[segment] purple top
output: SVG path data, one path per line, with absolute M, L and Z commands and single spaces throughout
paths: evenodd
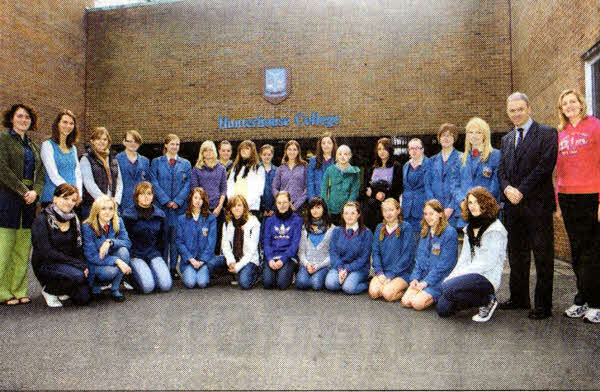
M 209 201 L 209 209 L 212 210 L 218 206 L 221 195 L 226 195 L 227 191 L 227 182 L 226 169 L 222 164 L 217 162 L 217 163 L 212 169 L 203 164 L 202 169 L 194 167 L 191 173 L 191 189 L 197 187 L 201 187 L 206 191 Z
M 276 169 L 274 180 L 273 178 L 272 190 L 274 198 L 278 192 L 284 190 L 290 193 L 293 206 L 296 211 L 306 200 L 307 196 L 306 169 L 307 169 L 305 165 L 299 164 L 295 165 L 291 170 L 287 164 L 282 164 Z
M 371 182 L 375 182 L 381 180 L 383 180 L 389 184 L 391 184 L 393 179 L 393 166 L 388 168 L 387 167 L 381 168 L 375 168 L 372 175 Z

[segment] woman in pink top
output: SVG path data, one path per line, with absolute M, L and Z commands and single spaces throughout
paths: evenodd
M 558 153 L 556 169 L 556 183 L 558 202 L 557 216 L 563 219 L 571 247 L 572 263 L 577 283 L 577 292 L 572 306 L 564 312 L 567 317 L 576 318 L 583 317 L 586 322 L 600 323 L 600 260 L 596 254 L 600 244 L 600 119 L 586 115 L 586 106 L 584 98 L 576 91 L 568 89 L 562 92 L 558 101 L 559 132 L 558 141 Z

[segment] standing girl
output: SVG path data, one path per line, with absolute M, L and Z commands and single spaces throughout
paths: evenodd
M 265 181 L 261 203 L 261 210 L 263 219 L 273 215 L 275 211 L 275 203 L 272 191 L 272 185 L 275 174 L 278 167 L 272 164 L 272 160 L 274 156 L 274 150 L 273 146 L 269 144 L 266 144 L 260 147 L 260 153 L 261 165 L 265 171 Z
M 401 202 L 404 218 L 407 221 L 414 232 L 414 236 L 415 246 L 419 235 L 419 225 L 423 216 L 423 208 L 427 199 L 426 198 L 425 180 L 428 169 L 428 158 L 424 156 L 424 149 L 422 141 L 417 138 L 409 140 L 408 147 L 410 159 L 403 165 L 403 193 L 401 197 Z
M 277 195 L 281 191 L 285 191 L 289 193 L 294 211 L 300 213 L 300 209 L 307 200 L 307 188 L 306 177 L 307 163 L 302 158 L 300 145 L 296 140 L 291 140 L 286 143 L 284 150 L 284 154 L 281 165 L 277 168 L 272 188 L 273 195 Z
M 325 279 L 330 263 L 330 248 L 331 236 L 333 229 L 325 201 L 319 197 L 314 197 L 309 202 L 304 215 L 304 223 L 301 234 L 298 253 L 300 265 L 295 284 L 297 289 L 307 289 L 320 290 L 324 287 Z
M 440 202 L 436 200 L 428 200 L 423 210 L 423 218 L 421 222 L 421 237 L 417 250 L 415 265 L 409 279 L 409 287 L 402 299 L 402 305 L 417 310 L 423 310 L 436 302 L 440 295 L 440 287 L 443 280 L 449 274 L 456 264 L 458 242 L 456 230 L 448 225 L 446 216 Z
M 317 142 L 316 147 L 316 155 L 310 158 L 307 170 L 307 192 L 308 200 L 321 195 L 321 186 L 322 178 L 327 168 L 333 164 L 337 149 L 337 145 L 335 140 L 329 132 L 324 134 Z
M 396 198 L 388 198 L 383 202 L 381 207 L 384 220 L 377 227 L 374 234 L 372 250 L 372 264 L 375 274 L 369 285 L 369 294 L 372 299 L 382 297 L 387 301 L 395 301 L 401 298 L 408 285 L 409 277 L 414 265 L 414 250 L 412 232 L 407 222 L 403 222 L 401 208 Z
M 183 215 L 186 210 L 185 200 L 190 192 L 191 172 L 191 165 L 189 161 L 178 156 L 180 145 L 180 140 L 178 136 L 173 134 L 168 134 L 165 139 L 163 150 L 163 156 L 153 159 L 150 168 L 153 187 L 158 204 L 165 213 L 167 218 L 167 229 L 165 232 L 163 259 L 168 263 L 171 275 L 174 280 L 181 279 L 176 267 L 179 254 L 176 242 L 177 236 L 177 222 L 179 217 Z
M 360 168 L 350 165 L 350 160 L 352 156 L 350 148 L 346 145 L 342 145 L 337 149 L 336 156 L 336 164 L 329 167 L 326 170 L 321 183 L 321 196 L 325 201 L 332 218 L 334 224 L 340 223 L 340 214 L 345 203 L 356 200 L 358 196 L 360 185 Z
M 342 225 L 333 230 L 330 246 L 330 259 L 331 265 L 325 278 L 325 286 L 328 290 L 335 291 L 341 290 L 348 294 L 358 294 L 368 289 L 368 278 L 370 270 L 370 259 L 373 236 L 371 232 L 362 222 L 361 212 L 359 202 L 351 201 L 345 204 L 342 209 Z
M 115 156 L 120 168 L 123 180 L 123 190 L 120 211 L 124 211 L 136 204 L 134 194 L 137 184 L 143 181 L 151 181 L 150 174 L 150 166 L 148 158 L 137 153 L 138 150 L 142 143 L 142 136 L 135 130 L 128 130 L 122 142 L 126 149 Z
M 237 154 L 229 175 L 227 186 L 227 197 L 231 198 L 235 195 L 242 195 L 247 201 L 250 209 L 256 217 L 260 209 L 261 197 L 263 193 L 265 180 L 265 170 L 259 163 L 258 155 L 255 144 L 250 140 L 244 140 L 238 145 Z

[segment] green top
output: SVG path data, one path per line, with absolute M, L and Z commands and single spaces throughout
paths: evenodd
M 330 214 L 340 214 L 343 206 L 346 202 L 357 200 L 360 184 L 360 168 L 350 165 L 342 172 L 340 168 L 335 164 L 328 167 L 325 172 L 321 184 L 321 197 L 325 200 Z
M 9 129 L 6 132 L 0 133 L 0 183 L 5 187 L 22 196 L 30 190 L 23 181 L 24 149 L 22 143 L 17 136 L 11 135 Z M 33 189 L 40 198 L 43 188 L 45 175 L 45 171 L 42 163 L 38 146 L 29 138 L 27 138 L 29 147 L 33 153 L 35 158 L 34 180 Z

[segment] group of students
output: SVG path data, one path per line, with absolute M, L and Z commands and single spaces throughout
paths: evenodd
M 435 305 L 441 317 L 467 307 L 480 306 L 475 321 L 488 321 L 498 305 L 495 293 L 499 286 L 509 237 L 499 218 L 501 203 L 516 197 L 512 186 L 501 185 L 504 156 L 491 146 L 490 126 L 479 117 L 467 122 L 464 154 L 453 148 L 460 130 L 453 124 L 442 124 L 437 135 L 442 151 L 431 158 L 424 157 L 422 140 L 415 138 L 408 143 L 409 160 L 403 167 L 394 160 L 391 139 L 381 137 L 375 145 L 376 162 L 368 169 L 361 189 L 359 168 L 350 164 L 352 154 L 348 145 L 337 146 L 334 137 L 327 133 L 316 142 L 316 153 L 306 163 L 297 140 L 287 141 L 279 168 L 272 163 L 274 148 L 266 143 L 258 150 L 251 139 L 239 143 L 234 161 L 230 142 L 221 141 L 218 152 L 212 140 L 202 143 L 195 167 L 179 155 L 180 139 L 172 133 L 165 137 L 163 155 L 150 161 L 136 152 L 143 141 L 138 131 L 127 131 L 123 143 L 126 151 L 113 155 L 110 133 L 103 126 L 92 130 L 88 151 L 79 160 L 75 144 L 78 134 L 75 114 L 63 110 L 53 122 L 52 135 L 39 150 L 24 132 L 35 129 L 36 117 L 32 109 L 19 103 L 5 113 L 4 124 L 9 130 L 0 138 L 0 166 L 11 174 L 0 179 L 0 207 L 9 213 L 0 224 L 0 245 L 8 254 L 1 263 L 0 301 L 8 305 L 28 303 L 23 263 L 33 241 L 32 264 L 48 306 L 60 306 L 66 297 L 79 304 L 87 303 L 108 284 L 114 301 L 124 301 L 120 288 L 122 279 L 144 293 L 170 290 L 174 280 L 181 279 L 186 287 L 208 287 L 213 276 L 232 273 L 242 289 L 252 288 L 260 277 L 264 288 L 323 289 L 358 294 L 368 289 L 369 295 L 419 310 Z M 593 313 L 598 307 L 592 290 L 580 289 L 579 281 L 589 282 L 594 269 L 581 270 L 576 247 L 573 248 L 580 297 L 585 296 L 584 318 L 596 323 Z M 598 121 L 580 108 L 577 119 L 590 129 L 590 147 L 597 148 Z M 570 116 L 562 101 L 574 95 L 581 107 L 581 96 L 570 90 L 559 99 L 559 116 Z M 40 195 L 43 211 L 35 218 L 35 203 Z M 464 243 L 458 257 L 458 233 L 464 233 Z M 529 109 L 527 97 L 519 93 L 507 102 L 525 100 Z M 567 227 L 571 243 L 582 240 Z M 563 124 L 566 132 L 578 124 L 570 120 Z M 597 192 L 595 180 L 589 180 L 589 191 Z M 27 244 L 27 229 L 31 227 L 31 241 Z

